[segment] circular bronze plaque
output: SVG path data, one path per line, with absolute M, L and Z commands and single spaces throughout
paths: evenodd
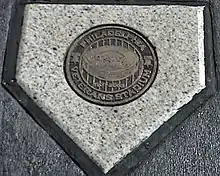
M 71 45 L 67 53 L 64 66 L 64 70 L 67 81 L 73 90 L 80 96 L 86 100 L 96 104 L 113 106 L 127 103 L 136 99 L 148 90 L 155 79 L 158 67 L 158 62 L 154 48 L 148 39 L 141 33 L 129 27 L 121 25 L 114 25 L 103 25 L 94 27 L 80 35 Z

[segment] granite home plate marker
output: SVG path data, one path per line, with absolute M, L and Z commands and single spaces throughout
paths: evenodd
M 40 4 L 36 2 L 18 5 L 12 19 L 3 74 L 3 84 L 7 89 L 29 113 L 56 141 L 77 164 L 90 176 L 121 176 L 139 163 L 140 160 L 147 159 L 146 155 L 178 125 L 206 100 L 215 90 L 214 83 L 215 83 L 211 24 L 209 6 L 204 3 L 193 3 L 161 5 L 139 4 L 115 5 L 116 1 L 107 0 L 106 5 L 82 4 L 71 4 L 69 0 L 67 5 L 51 0 L 56 4 Z
M 102 105 L 118 105 L 127 103 L 141 96 L 152 84 L 156 76 L 158 63 L 155 51 L 152 45 L 143 34 L 125 26 L 121 25 L 110 25 L 96 26 L 82 34 L 71 44 L 67 54 L 64 66 L 64 70 L 67 80 L 74 91 L 85 99 L 91 102 Z

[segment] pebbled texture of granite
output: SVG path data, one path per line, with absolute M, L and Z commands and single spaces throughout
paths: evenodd
M 78 167 L 64 152 L 41 127 L 39 127 L 14 99 L 3 89 L 0 84 L 0 176 L 47 176 L 51 175 L 56 176 L 85 176 L 83 172 Z M 2 69 L 4 55 L 6 44 L 7 35 L 10 16 L 12 10 L 14 10 L 14 0 L 0 0 L 0 74 Z M 0 78 L 1 80 L 1 73 Z
M 88 154 L 107 172 L 116 163 L 155 131 L 163 122 L 168 120 L 183 105 L 190 101 L 194 95 L 204 88 L 204 68 L 202 68 L 204 63 L 203 45 L 199 45 L 203 42 L 203 19 L 199 26 L 198 22 L 197 15 L 202 13 L 203 7 L 165 6 L 152 6 L 148 7 L 126 6 L 111 6 L 67 5 L 29 5 L 26 10 L 23 31 L 23 35 L 20 47 L 17 75 L 18 81 L 28 93 L 81 148 Z M 65 53 L 72 40 L 83 31 L 95 25 L 103 23 L 121 23 L 135 28 L 147 35 L 157 49 L 159 60 L 159 71 L 155 82 L 150 90 L 143 96 L 137 100 L 127 105 L 112 108 L 93 105 L 83 100 L 74 93 L 68 85 L 65 80 L 63 72 L 63 64 Z
M 170 176 L 183 175 L 189 176 L 193 175 L 204 176 L 220 176 L 220 132 L 219 128 L 220 124 L 220 93 L 216 93 L 212 98 L 205 103 L 205 105 L 200 108 L 188 118 L 175 130 L 167 137 L 165 141 L 152 151 L 149 157 L 146 157 L 142 164 L 138 167 L 130 172 L 127 176 L 146 176 L 150 175 L 155 176 Z M 211 6 L 213 14 L 212 20 L 214 29 L 213 34 L 215 46 L 214 50 L 215 52 L 216 68 L 218 80 L 220 80 L 220 18 L 220 0 L 211 0 Z M 220 82 L 218 82 L 218 86 L 220 89 Z
M 132 171 L 128 176 L 176 176 L 182 175 L 189 176 L 193 175 L 206 176 L 220 176 L 219 151 L 220 146 L 219 141 L 219 123 L 215 123 L 220 117 L 220 94 L 218 93 L 211 99 L 188 119 L 168 137 L 151 153 L 150 158 L 144 158 L 149 161 L 144 162 L 141 166 Z M 0 175 L 7 176 L 15 176 L 12 174 L 29 176 L 28 172 L 23 171 L 26 169 L 30 170 L 37 167 L 37 163 L 21 162 L 20 158 L 30 158 L 36 155 L 29 152 L 25 153 L 21 150 L 16 150 L 16 147 L 19 146 L 19 138 L 25 138 L 26 142 L 22 144 L 23 148 L 28 147 L 29 143 L 36 142 L 32 139 L 39 133 L 41 133 L 41 138 L 47 143 L 51 143 L 53 148 L 47 148 L 43 142 L 45 152 L 53 153 L 54 148 L 58 148 L 46 133 L 37 125 L 32 125 L 36 123 L 31 120 L 24 120 L 22 124 L 32 124 L 31 127 L 35 132 L 30 138 L 29 134 L 24 133 L 15 139 L 15 133 L 11 133 L 12 129 L 17 132 L 17 129 L 13 127 L 15 125 L 8 126 L 2 125 L 7 119 L 7 123 L 14 120 L 9 114 L 4 113 L 5 117 L 1 118 L 5 108 L 10 107 L 12 112 L 17 113 L 19 118 L 22 113 L 22 118 L 30 119 L 30 118 L 16 102 L 4 91 L 0 84 L 0 147 L 2 143 L 2 137 L 5 131 L 12 139 L 7 141 L 9 147 L 8 153 L 1 157 L 3 153 L 0 151 L 0 162 L 7 160 L 13 161 L 14 167 L 7 167 L 7 170 L 3 169 L 4 165 L 0 164 Z M 2 65 L 4 54 L 6 35 L 8 28 L 8 21 L 12 5 L 15 0 L 0 0 L 0 70 L 2 70 Z M 220 50 L 220 30 L 219 26 L 220 20 L 220 0 L 212 0 L 214 11 L 214 21 L 213 19 L 216 34 L 214 38 L 218 44 L 215 48 L 219 77 Z M 62 156 L 55 166 L 58 171 L 58 176 L 79 176 L 83 174 L 74 172 L 75 166 L 69 161 L 68 157 Z M 56 155 L 45 156 L 38 157 L 38 165 L 49 161 L 46 160 L 56 160 Z M 51 168 L 47 173 L 36 170 L 36 175 L 57 175 Z M 71 165 L 68 169 L 68 173 L 62 166 L 67 163 Z M 8 99 L 11 103 L 4 106 L 3 100 Z M 188 148 L 193 141 L 194 139 L 198 144 L 193 144 L 194 148 Z M 196 156 L 207 156 L 203 159 L 196 160 Z M 206 146 L 206 151 L 202 150 L 201 146 Z M 23 125 L 24 130 L 30 126 L 27 125 Z M 211 148 L 213 150 L 209 150 L 210 146 L 216 146 Z M 17 155 L 21 156 L 16 158 L 13 156 Z M 3 174 L 3 170 L 7 171 L 7 173 Z M 191 123 L 192 120 L 197 123 Z M 182 161 L 181 158 L 185 158 Z

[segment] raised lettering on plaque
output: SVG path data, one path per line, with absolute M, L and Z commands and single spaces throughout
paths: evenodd
M 64 70 L 66 78 L 71 88 L 81 97 L 89 102 L 101 105 L 113 106 L 128 103 L 136 99 L 145 93 L 150 87 L 155 79 L 158 67 L 158 62 L 155 49 L 147 38 L 141 33 L 129 27 L 121 25 L 114 25 L 104 25 L 93 27 L 76 38 L 69 48 L 65 59 Z

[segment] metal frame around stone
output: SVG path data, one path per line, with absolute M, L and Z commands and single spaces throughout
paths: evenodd
M 121 176 L 126 173 L 129 169 L 133 168 L 147 157 L 154 148 L 168 135 L 192 113 L 207 100 L 211 97 L 213 93 L 217 91 L 217 83 L 215 66 L 214 49 L 212 19 L 211 13 L 212 9 L 211 4 L 206 2 L 190 1 L 186 0 L 181 1 L 155 1 L 135 0 L 107 0 L 105 1 L 99 0 L 47 0 L 43 1 L 29 0 L 21 0 L 21 2 L 17 2 L 11 18 L 6 51 L 2 79 L 2 84 L 8 91 L 32 117 L 59 145 L 88 176 Z M 82 149 L 67 136 L 61 128 L 57 126 L 47 114 L 37 106 L 31 98 L 30 98 L 16 81 L 16 69 L 17 57 L 23 22 L 24 9 L 26 4 L 32 4 L 35 3 L 64 4 L 93 4 L 135 5 L 175 5 L 198 6 L 205 6 L 204 14 L 205 18 L 205 23 L 204 27 L 205 35 L 205 52 L 206 84 L 206 88 L 204 89 L 198 94 L 193 97 L 193 100 L 183 107 L 172 117 L 157 130 L 145 141 L 138 147 L 125 157 L 118 163 L 106 174 L 101 169 Z

